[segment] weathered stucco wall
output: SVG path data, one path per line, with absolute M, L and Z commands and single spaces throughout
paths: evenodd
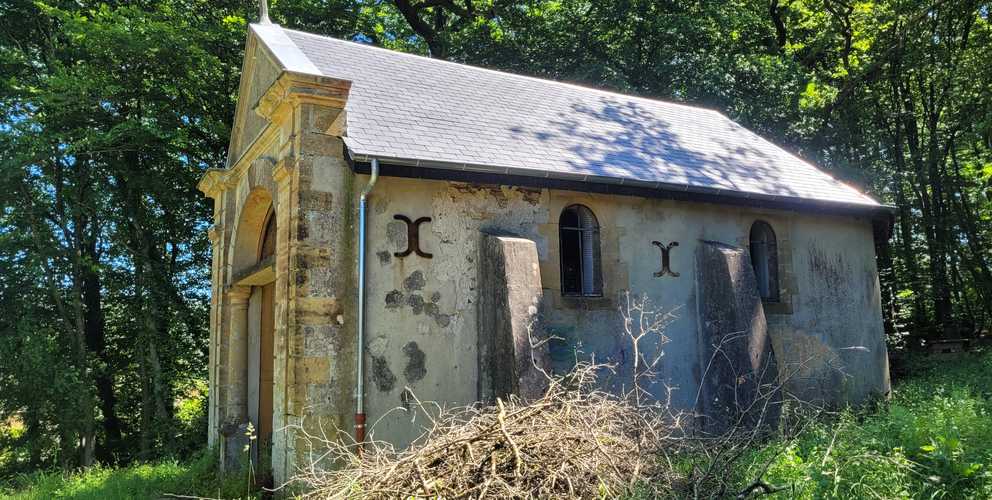
M 662 380 L 673 388 L 673 404 L 683 408 L 693 407 L 702 370 L 698 334 L 694 255 L 700 239 L 747 247 L 750 225 L 758 219 L 770 222 L 778 237 L 782 303 L 766 306 L 769 328 L 782 371 L 791 374 L 788 390 L 809 397 L 821 394 L 827 401 L 859 400 L 869 394 L 887 392 L 888 380 L 871 225 L 869 220 L 663 200 L 393 178 L 382 178 L 374 191 L 369 236 L 368 411 L 374 437 L 404 444 L 414 437 L 424 421 L 404 388 L 409 387 L 419 400 L 465 404 L 477 399 L 477 265 L 482 232 L 500 232 L 536 241 L 544 290 L 541 310 L 544 327 L 562 340 L 551 343 L 551 359 L 556 370 L 567 370 L 578 357 L 620 363 L 618 374 L 603 383 L 615 388 L 629 386 L 631 346 L 621 332 L 618 309 L 624 290 L 647 295 L 659 309 L 675 311 L 661 367 Z M 562 209 L 576 202 L 593 209 L 601 228 L 604 293 L 602 298 L 563 297 L 560 292 L 557 220 Z M 419 248 L 433 257 L 393 255 L 407 249 L 407 225 L 394 216 L 432 219 L 419 227 Z M 680 275 L 654 276 L 661 267 L 661 252 L 651 241 L 680 243 L 671 250 L 671 270 Z M 653 389 L 659 397 L 665 393 L 661 383 Z

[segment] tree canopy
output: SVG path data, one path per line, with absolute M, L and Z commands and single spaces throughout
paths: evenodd
M 224 166 L 248 21 L 258 16 L 256 3 L 230 0 L 160 0 L 124 1 L 0 0 L 0 200 L 0 418 L 15 418 L 24 426 L 22 434 L 0 436 L 0 449 L 18 449 L 17 466 L 76 466 L 183 453 L 203 442 L 203 423 L 190 418 L 182 405 L 200 402 L 206 372 L 210 205 L 194 188 L 204 169 Z M 968 337 L 992 326 L 992 3 L 975 1 L 748 0 L 677 2 L 654 0 L 282 0 L 269 2 L 273 21 L 289 27 L 459 62 L 715 108 L 897 209 L 892 239 L 877 250 L 890 344 L 899 347 L 938 337 Z

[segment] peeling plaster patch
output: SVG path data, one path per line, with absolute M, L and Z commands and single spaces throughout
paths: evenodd
M 482 193 L 491 196 L 496 202 L 497 206 L 501 209 L 507 208 L 511 202 L 511 198 L 518 198 L 530 205 L 537 205 L 540 203 L 541 193 L 541 189 L 525 188 L 514 188 L 503 186 L 483 186 L 467 184 L 452 184 L 453 189 L 469 194 L 476 195 Z
M 424 304 L 424 313 L 433 319 L 439 326 L 444 327 L 448 326 L 450 323 L 450 316 L 446 314 L 441 314 L 438 305 L 435 303 L 440 299 L 439 294 L 435 292 L 435 293 L 431 298 L 432 302 Z
M 319 211 L 309 211 L 306 215 L 306 224 L 309 229 L 311 241 L 320 242 L 327 242 L 331 241 L 337 233 L 340 224 L 334 215 Z
M 373 204 L 374 210 L 374 212 L 378 215 L 385 213 L 387 208 L 388 208 L 388 201 L 387 201 L 383 203 L 377 203 Z
M 443 327 L 447 327 L 450 323 L 451 319 L 450 315 L 444 314 L 440 314 L 433 317 L 439 326 Z
M 388 309 L 396 309 L 402 306 L 404 296 L 403 293 L 398 290 L 393 290 L 388 292 L 385 298 L 385 304 Z
M 424 311 L 426 315 L 432 317 L 438 314 L 438 307 L 435 303 L 431 302 L 432 303 L 424 303 Z
M 407 364 L 404 370 L 404 375 L 409 383 L 420 381 L 426 374 L 426 369 L 425 362 L 426 358 L 425 353 L 421 350 L 416 342 L 411 341 L 403 347 L 403 353 L 407 356 L 408 360 Z
M 338 336 L 338 327 L 331 325 L 323 326 L 308 326 L 304 327 L 304 356 L 329 356 L 336 351 L 336 340 Z
M 407 303 L 412 309 L 413 315 L 418 315 L 422 313 L 424 309 L 424 301 L 422 295 L 414 294 L 407 297 Z
M 431 316 L 438 326 L 455 335 L 462 334 L 474 339 L 475 319 L 475 291 L 477 275 L 475 260 L 478 250 L 480 228 L 514 234 L 533 239 L 540 245 L 544 238 L 538 230 L 539 225 L 547 223 L 549 218 L 547 205 L 540 203 L 543 191 L 507 187 L 494 189 L 450 182 L 446 187 L 433 195 L 431 210 L 432 222 L 429 231 L 440 244 L 435 250 L 435 262 L 446 262 L 445 266 L 433 266 L 429 275 L 431 283 L 444 283 L 445 296 L 424 294 L 439 306 L 438 314 Z M 441 314 L 441 309 L 458 313 Z M 494 205 L 506 206 L 502 210 Z
M 391 370 L 387 361 L 384 356 L 372 356 L 372 379 L 377 388 L 381 392 L 390 392 L 394 387 L 396 381 L 396 377 Z
M 386 229 L 387 240 L 397 251 L 407 248 L 407 239 L 408 234 L 407 225 L 401 221 L 394 221 L 387 224 Z
M 391 256 L 390 252 L 386 251 L 380 251 L 376 253 L 378 258 L 381 265 L 388 265 L 391 261 Z
M 368 351 L 371 355 L 376 356 L 384 356 L 388 347 L 389 341 L 387 337 L 381 335 L 374 338 L 369 342 L 368 347 Z
M 333 281 L 335 277 L 333 270 L 325 268 L 316 268 L 308 270 L 307 280 L 310 284 L 310 297 L 329 297 L 333 295 L 331 292 L 333 289 Z
M 426 282 L 422 271 L 416 270 L 405 279 L 404 278 L 403 286 L 405 290 L 410 291 L 422 290 Z

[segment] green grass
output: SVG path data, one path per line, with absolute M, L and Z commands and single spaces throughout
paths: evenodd
M 765 464 L 771 463 L 765 476 L 766 482 L 786 488 L 779 496 L 796 498 L 992 498 L 992 354 L 970 356 L 956 361 L 916 363 L 913 377 L 896 385 L 890 402 L 867 412 L 843 411 L 836 420 L 815 423 L 795 439 L 774 441 L 754 451 L 742 461 L 737 471 L 741 488 L 757 476 Z
M 916 362 L 911 379 L 896 383 L 892 400 L 869 410 L 846 410 L 831 420 L 812 423 L 796 438 L 774 440 L 752 450 L 739 460 L 730 480 L 742 489 L 769 464 L 763 479 L 770 484 L 785 488 L 774 497 L 807 499 L 834 498 L 992 498 L 992 353 L 943 362 Z M 0 497 L 19 499 L 73 498 L 78 499 L 156 498 L 161 492 L 219 498 L 245 498 L 247 494 L 245 475 L 234 475 L 220 481 L 213 453 L 205 452 L 187 463 L 164 461 L 115 469 L 97 468 L 66 477 L 57 472 L 26 474 L 0 485 Z M 692 457 L 683 457 L 687 466 L 696 460 Z
M 59 498 L 87 500 L 144 499 L 158 498 L 164 493 L 202 496 L 216 498 L 256 498 L 257 494 L 248 495 L 246 476 L 237 474 L 219 480 L 214 453 L 203 452 L 200 456 L 187 463 L 170 460 L 118 468 L 95 467 L 84 472 L 66 476 L 59 472 L 37 472 L 17 477 L 0 486 L 0 498 L 9 498 L 15 500 L 37 500 Z

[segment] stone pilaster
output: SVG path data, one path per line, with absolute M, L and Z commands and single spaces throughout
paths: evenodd
M 208 447 L 217 444 L 219 437 L 220 423 L 223 417 L 224 391 L 220 388 L 225 384 L 226 374 L 221 373 L 223 362 L 224 317 L 223 296 L 226 263 L 225 250 L 226 212 L 225 208 L 226 194 L 229 188 L 227 171 L 217 169 L 207 170 L 197 187 L 207 197 L 213 201 L 213 223 L 207 232 L 211 245 L 211 297 L 209 327 L 208 365 Z
M 291 227 L 292 196 L 295 176 L 293 170 L 285 165 L 293 162 L 293 157 L 288 157 L 279 162 L 273 170 L 273 177 L 276 187 L 275 197 L 278 201 L 276 215 L 277 236 L 275 264 L 276 273 L 274 314 L 275 318 L 274 333 L 274 351 L 276 358 L 273 372 L 275 388 L 273 395 L 274 404 L 273 427 L 275 433 L 273 441 L 272 460 L 273 471 L 276 481 L 281 482 L 285 480 L 292 469 L 292 447 L 288 446 L 293 434 L 288 427 L 299 424 L 289 415 L 286 390 L 292 380 L 287 372 L 288 362 L 288 350 L 290 326 L 295 323 L 290 312 L 294 308 L 288 293 L 290 283 L 289 274 Z
M 353 175 L 342 156 L 343 147 L 340 138 L 323 133 L 342 110 L 311 103 L 303 103 L 298 109 L 298 133 L 294 135 L 295 165 L 288 224 L 290 231 L 287 268 L 288 287 L 286 399 L 287 413 L 309 433 L 319 429 L 350 432 L 353 425 L 355 375 L 355 279 L 354 182 Z M 289 454 L 306 449 L 300 435 L 295 442 L 287 442 Z
M 260 103 L 256 110 L 281 130 L 278 159 L 271 173 L 275 188 L 277 227 L 275 319 L 274 418 L 273 469 L 275 480 L 281 483 L 304 460 L 302 438 L 296 429 L 320 424 L 326 432 L 336 427 L 350 431 L 354 402 L 354 331 L 352 327 L 355 259 L 352 251 L 353 229 L 352 172 L 342 157 L 343 146 L 339 137 L 326 134 L 343 111 L 342 87 L 336 83 L 323 90 L 308 83 L 281 79 Z
M 220 296 L 222 288 L 220 281 L 221 259 L 221 242 L 220 234 L 215 223 L 209 230 L 208 235 L 211 242 L 211 299 L 209 325 L 208 368 L 208 446 L 214 446 L 219 438 L 218 426 L 219 422 L 218 415 L 218 409 L 219 403 L 217 387 L 218 355 L 220 325 L 219 318 L 221 300 Z

